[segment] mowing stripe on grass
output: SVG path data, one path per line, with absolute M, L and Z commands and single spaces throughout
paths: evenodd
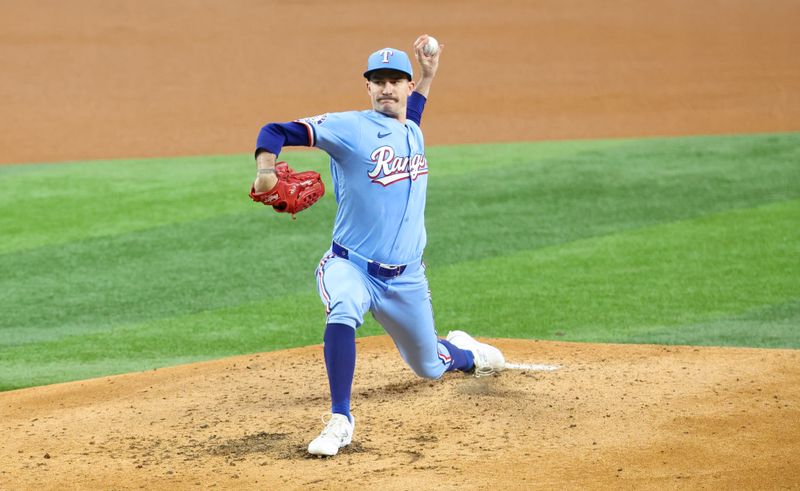
M 52 165 L 0 166 L 0 229 L 4 238 L 0 244 L 0 254 L 77 241 L 138 232 L 152 228 L 254 211 L 254 205 L 247 195 L 254 172 L 253 156 L 245 155 L 136 160 L 120 160 Z M 324 172 L 327 167 L 324 155 L 318 152 L 295 152 L 291 155 L 303 166 Z M 19 166 L 26 172 L 13 172 Z
M 427 214 L 429 244 L 426 253 L 440 330 L 462 326 L 484 336 L 798 347 L 797 241 L 797 201 L 800 197 L 800 134 L 476 145 L 427 149 L 431 166 Z M 253 172 L 252 155 L 0 167 L 0 372 L 2 388 L 39 383 L 319 342 L 322 319 L 314 288 L 313 267 L 327 246 L 336 206 L 331 193 L 295 221 L 249 202 L 246 194 Z M 327 157 L 320 152 L 288 152 L 284 156 L 298 168 L 313 168 L 327 177 Z M 381 332 L 370 320 L 360 334 Z M 53 373 L 51 360 L 61 360 L 62 373 Z
M 461 327 L 495 336 L 564 339 L 586 341 L 646 341 L 645 333 L 662 329 L 715 321 L 749 311 L 800 299 L 800 199 L 744 210 L 739 210 L 561 245 L 437 269 L 429 269 L 440 326 Z M 800 347 L 800 329 L 787 329 L 777 347 Z M 708 343 L 731 344 L 754 344 L 749 336 L 738 340 L 726 339 L 708 332 Z M 684 342 L 676 329 L 672 342 Z
M 800 332 L 796 329 L 800 294 L 799 282 L 800 229 L 790 226 L 800 218 L 800 199 L 747 210 L 737 210 L 716 215 L 495 258 L 467 262 L 429 271 L 439 331 L 462 327 L 481 335 L 510 337 L 562 339 L 581 341 L 652 342 L 650 336 L 656 336 L 661 342 L 734 345 L 741 344 L 782 347 L 800 347 Z M 307 293 L 269 299 L 256 303 L 155 320 L 84 335 L 62 333 L 62 339 L 1 349 L 0 387 L 8 388 L 59 380 L 60 374 L 46 372 L 55 360 L 60 360 L 65 374 L 93 376 L 116 372 L 117 368 L 142 370 L 158 366 L 214 358 L 223 355 L 319 343 L 325 318 L 316 295 Z M 381 330 L 371 321 L 360 330 L 359 335 L 377 334 Z M 743 339 L 731 335 L 730 322 L 736 332 L 744 321 L 748 332 L 739 332 Z M 699 337 L 693 329 L 700 324 L 713 327 Z M 773 327 L 783 322 L 786 329 L 777 336 Z

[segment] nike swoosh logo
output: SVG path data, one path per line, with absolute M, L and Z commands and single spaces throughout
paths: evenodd
M 391 132 L 386 132 L 388 133 L 383 134 L 380 132 L 379 131 L 377 137 L 379 138 L 383 138 L 391 134 Z

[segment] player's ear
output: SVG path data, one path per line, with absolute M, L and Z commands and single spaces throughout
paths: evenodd
M 409 85 L 408 83 L 409 89 L 409 95 L 413 92 L 416 86 L 416 83 L 413 81 L 409 81 Z

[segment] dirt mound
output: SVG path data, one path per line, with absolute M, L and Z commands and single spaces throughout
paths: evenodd
M 585 344 L 492 339 L 514 363 L 559 365 L 556 371 L 512 370 L 481 379 L 453 373 L 438 381 L 420 380 L 403 364 L 387 336 L 359 339 L 353 413 L 357 422 L 354 443 L 334 459 L 313 458 L 305 453 L 306 444 L 320 431 L 328 399 L 321 345 L 138 373 L 0 393 L 0 428 L 7 437 L 0 451 L 0 489 L 60 489 L 66 486 L 82 489 L 180 489 L 193 487 L 429 489 L 433 483 L 446 489 L 603 488 L 638 487 L 774 488 L 800 486 L 800 351 L 776 350 Z

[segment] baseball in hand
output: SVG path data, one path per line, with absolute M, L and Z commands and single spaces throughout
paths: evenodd
M 439 49 L 439 44 L 437 40 L 432 36 L 428 36 L 428 40 L 426 44 L 423 48 L 423 53 L 427 56 L 433 56 L 438 53 Z

